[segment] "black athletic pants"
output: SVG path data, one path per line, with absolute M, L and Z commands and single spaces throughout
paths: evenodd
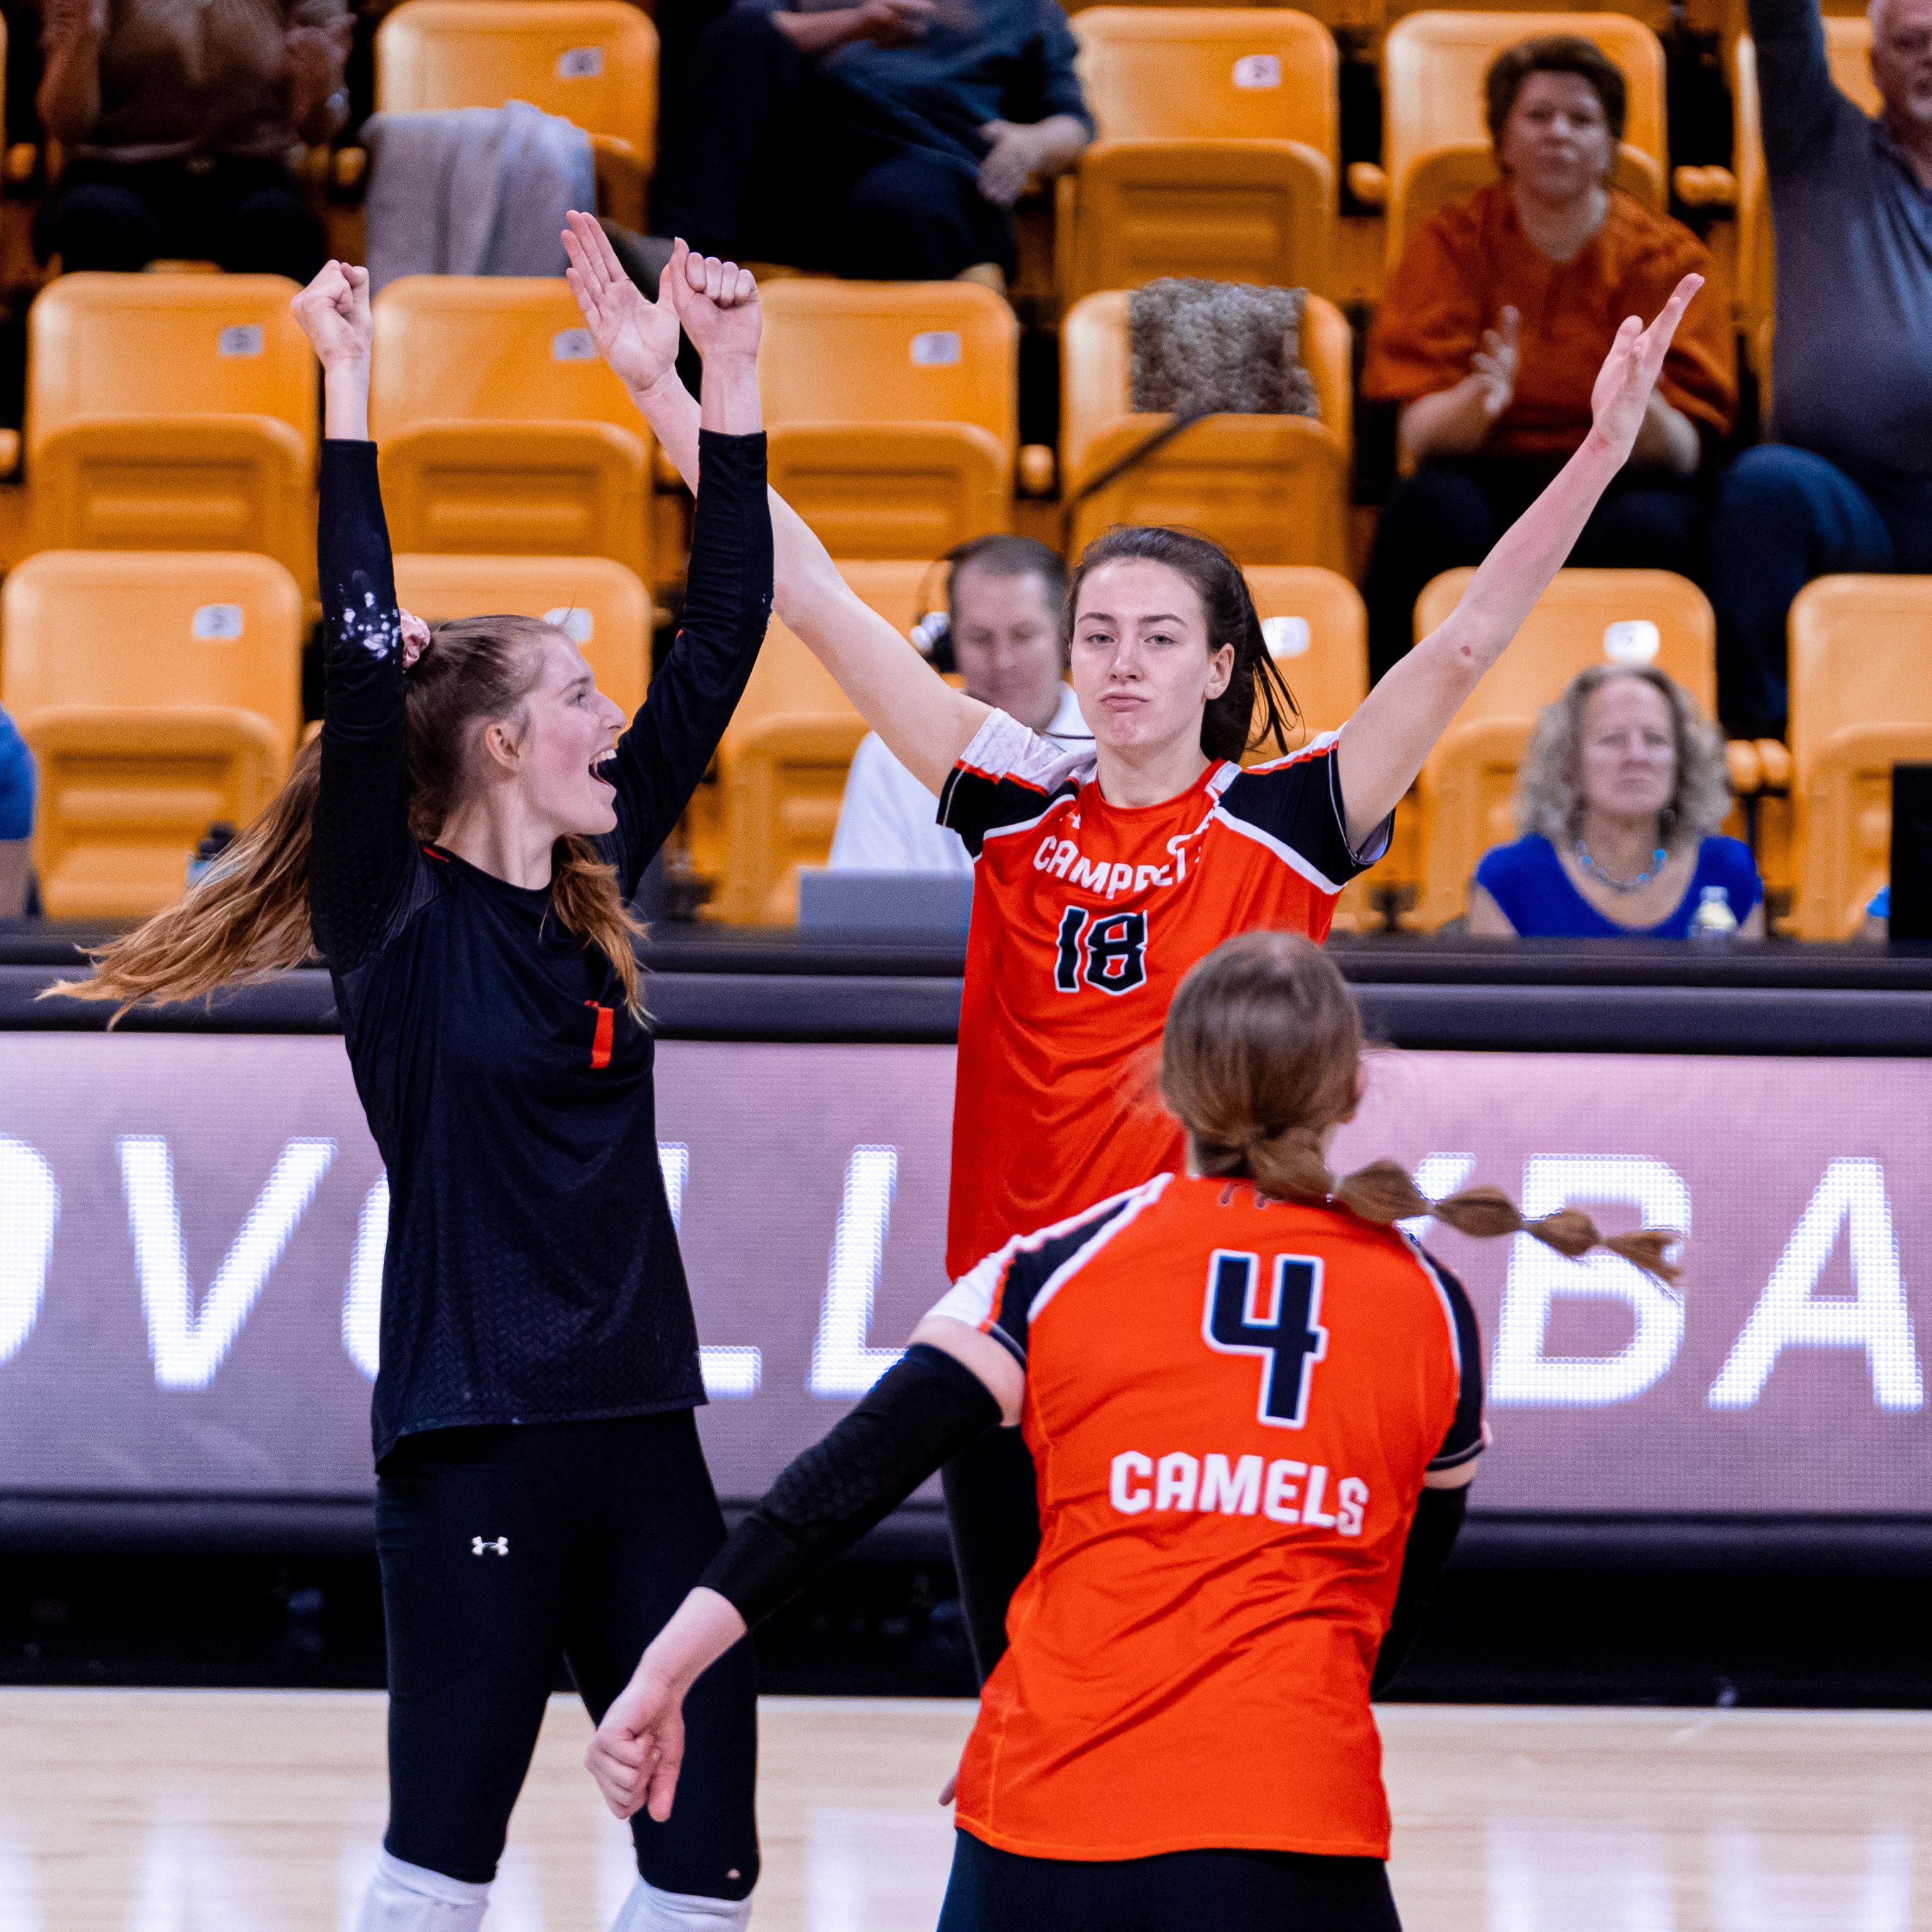
M 391 1814 L 384 1846 L 394 1858 L 472 1883 L 492 1880 L 561 1658 L 594 1719 L 598 1719 L 725 1537 L 691 1411 L 616 1420 L 436 1430 L 407 1437 L 384 1460 L 377 1478 L 377 1529 L 388 1642 Z M 754 1811 L 756 1685 L 752 1646 L 745 1642 L 700 1679 L 685 1705 L 688 1748 L 670 1820 L 659 1826 L 640 1813 L 632 1823 L 639 1872 L 656 1888 L 734 1900 L 751 1891 L 759 1865 Z
M 1383 1862 L 1370 1858 L 1229 1850 L 1204 1850 L 1114 1862 L 1074 1862 L 1026 1857 L 992 1848 L 963 1830 L 956 1834 L 955 1858 L 938 1932 L 1401 1932 Z

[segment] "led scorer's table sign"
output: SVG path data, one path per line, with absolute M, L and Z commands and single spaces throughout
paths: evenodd
M 1432 1228 L 1425 1238 L 1469 1285 L 1485 1325 L 1494 1445 L 1478 1484 L 1479 1508 L 1568 1514 L 1922 1515 L 1932 1490 L 1923 1352 L 1913 1305 L 1932 1292 L 1932 1060 L 1416 1052 L 1376 1055 L 1368 1102 L 1336 1150 L 1344 1166 L 1387 1153 L 1412 1163 L 1432 1196 L 1473 1178 L 1509 1187 L 1532 1214 L 1585 1203 L 1606 1226 L 1664 1223 L 1689 1231 L 1688 1270 L 1679 1300 L 1612 1256 L 1569 1262 L 1526 1238 L 1482 1244 Z M 367 1403 L 376 1360 L 386 1188 L 338 1037 L 0 1033 L 0 1492 L 277 1498 L 366 1495 L 372 1486 Z M 887 1366 L 941 1280 L 953 1056 L 947 1046 L 668 1043 L 659 1047 L 660 1158 L 693 1285 L 712 1400 L 701 1424 L 721 1494 L 748 1499 Z

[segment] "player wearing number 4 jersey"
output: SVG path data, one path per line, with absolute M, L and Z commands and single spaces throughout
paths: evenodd
M 1163 1175 L 1041 1232 L 1016 1238 L 966 1274 L 919 1327 L 909 1352 L 829 1438 L 794 1464 L 722 1550 L 599 1725 L 590 1763 L 614 1810 L 669 1808 L 682 1759 L 682 1698 L 712 1661 L 953 1454 L 998 1421 L 1021 1424 L 1039 1468 L 1043 1545 L 1012 1606 L 1010 1646 L 987 1684 L 958 1778 L 958 1844 L 940 1932 L 1388 1932 L 1397 1922 L 1384 1868 L 1390 1830 L 1370 1694 L 1397 1667 L 1454 1534 L 1484 1435 L 1477 1325 L 1461 1288 L 1391 1223 L 1430 1207 L 1393 1162 L 1334 1178 L 1326 1149 L 1360 1093 L 1360 1018 L 1335 967 L 1304 938 L 1256 933 L 1227 941 L 1183 979 L 1165 1029 L 1160 1084 L 1188 1134 L 1187 1175 Z M 1473 1189 L 1433 1210 L 1464 1232 L 1501 1236 L 1526 1226 L 1502 1194 Z M 1527 1229 L 1570 1256 L 1598 1244 L 1595 1228 L 1573 1210 Z M 1668 1236 L 1654 1230 L 1605 1244 L 1663 1277 Z
M 1238 777 L 1238 760 L 1258 744 L 1291 744 L 1294 706 L 1272 662 L 1241 571 L 1216 544 L 1170 530 L 1114 529 L 1088 548 L 1070 586 L 1070 677 L 1094 743 L 1078 761 L 943 680 L 844 584 L 821 543 L 782 500 L 772 497 L 776 613 L 813 649 L 896 758 L 945 802 L 942 816 L 979 854 L 962 1018 L 947 1262 L 956 1274 L 1018 1232 L 1057 1220 L 1179 1162 L 1180 1137 L 1149 1102 L 1137 1062 L 1159 1037 L 1166 1001 L 1186 968 L 1229 932 L 1262 926 L 1324 937 L 1340 885 L 1382 850 L 1384 824 L 1448 723 L 1562 564 L 1600 496 L 1628 460 L 1677 323 L 1700 283 L 1687 277 L 1647 329 L 1627 320 L 1594 385 L 1592 432 L 1551 484 L 1492 549 L 1449 619 L 1388 672 L 1339 734 L 1274 770 Z M 595 222 L 572 218 L 570 281 L 594 338 L 689 484 L 698 482 L 697 412 L 674 371 L 677 333 L 625 277 Z M 947 1471 L 946 1489 L 970 1635 L 982 1674 L 1004 1646 L 1005 1603 L 1034 1550 L 1030 1476 L 1020 1454 L 995 1452 Z M 1051 812 L 1055 846 L 1015 830 Z

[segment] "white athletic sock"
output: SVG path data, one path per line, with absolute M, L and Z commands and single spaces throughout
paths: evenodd
M 619 1910 L 609 1932 L 742 1932 L 748 1925 L 752 1905 L 750 1898 L 736 1900 L 666 1892 L 651 1886 L 640 1877 Z
M 385 1850 L 380 1854 L 357 1924 L 357 1932 L 476 1932 L 483 1919 L 490 1890 L 489 1884 L 464 1882 L 398 1859 Z

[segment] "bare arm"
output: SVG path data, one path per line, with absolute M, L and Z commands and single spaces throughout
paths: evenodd
M 769 16 L 773 28 L 784 35 L 803 56 L 814 57 L 861 40 L 885 49 L 910 46 L 923 35 L 933 11 L 933 0 L 864 0 L 862 4 L 806 12 L 776 10 Z
M 1592 427 L 1580 448 L 1530 508 L 1496 544 L 1448 620 L 1402 658 L 1382 679 L 1342 729 L 1337 751 L 1351 842 L 1364 842 L 1408 790 L 1433 746 L 1484 672 L 1500 656 L 1564 560 L 1605 489 L 1630 457 L 1678 321 L 1702 283 L 1701 276 L 1686 276 L 1648 330 L 1634 317 L 1624 322 L 1594 386 Z
M 776 492 L 770 496 L 775 550 L 776 614 L 810 647 L 896 756 L 936 795 L 991 710 L 946 685 L 896 630 L 846 586 L 820 540 Z M 568 278 L 597 343 L 689 487 L 698 487 L 699 412 L 673 368 L 686 285 L 702 265 L 678 243 L 655 304 L 648 302 L 624 274 L 600 228 L 590 217 L 573 213 L 565 238 L 572 263 Z
M 1479 884 L 1471 885 L 1466 929 L 1472 936 L 1492 937 L 1516 937 L 1516 929 L 1491 894 Z
M 98 121 L 100 110 L 99 54 L 108 25 L 106 0 L 50 0 L 42 41 L 44 70 L 35 100 L 40 118 L 50 136 L 70 145 L 85 140 Z
M 31 855 L 31 841 L 22 839 L 0 841 L 0 918 L 20 917 L 26 907 Z

